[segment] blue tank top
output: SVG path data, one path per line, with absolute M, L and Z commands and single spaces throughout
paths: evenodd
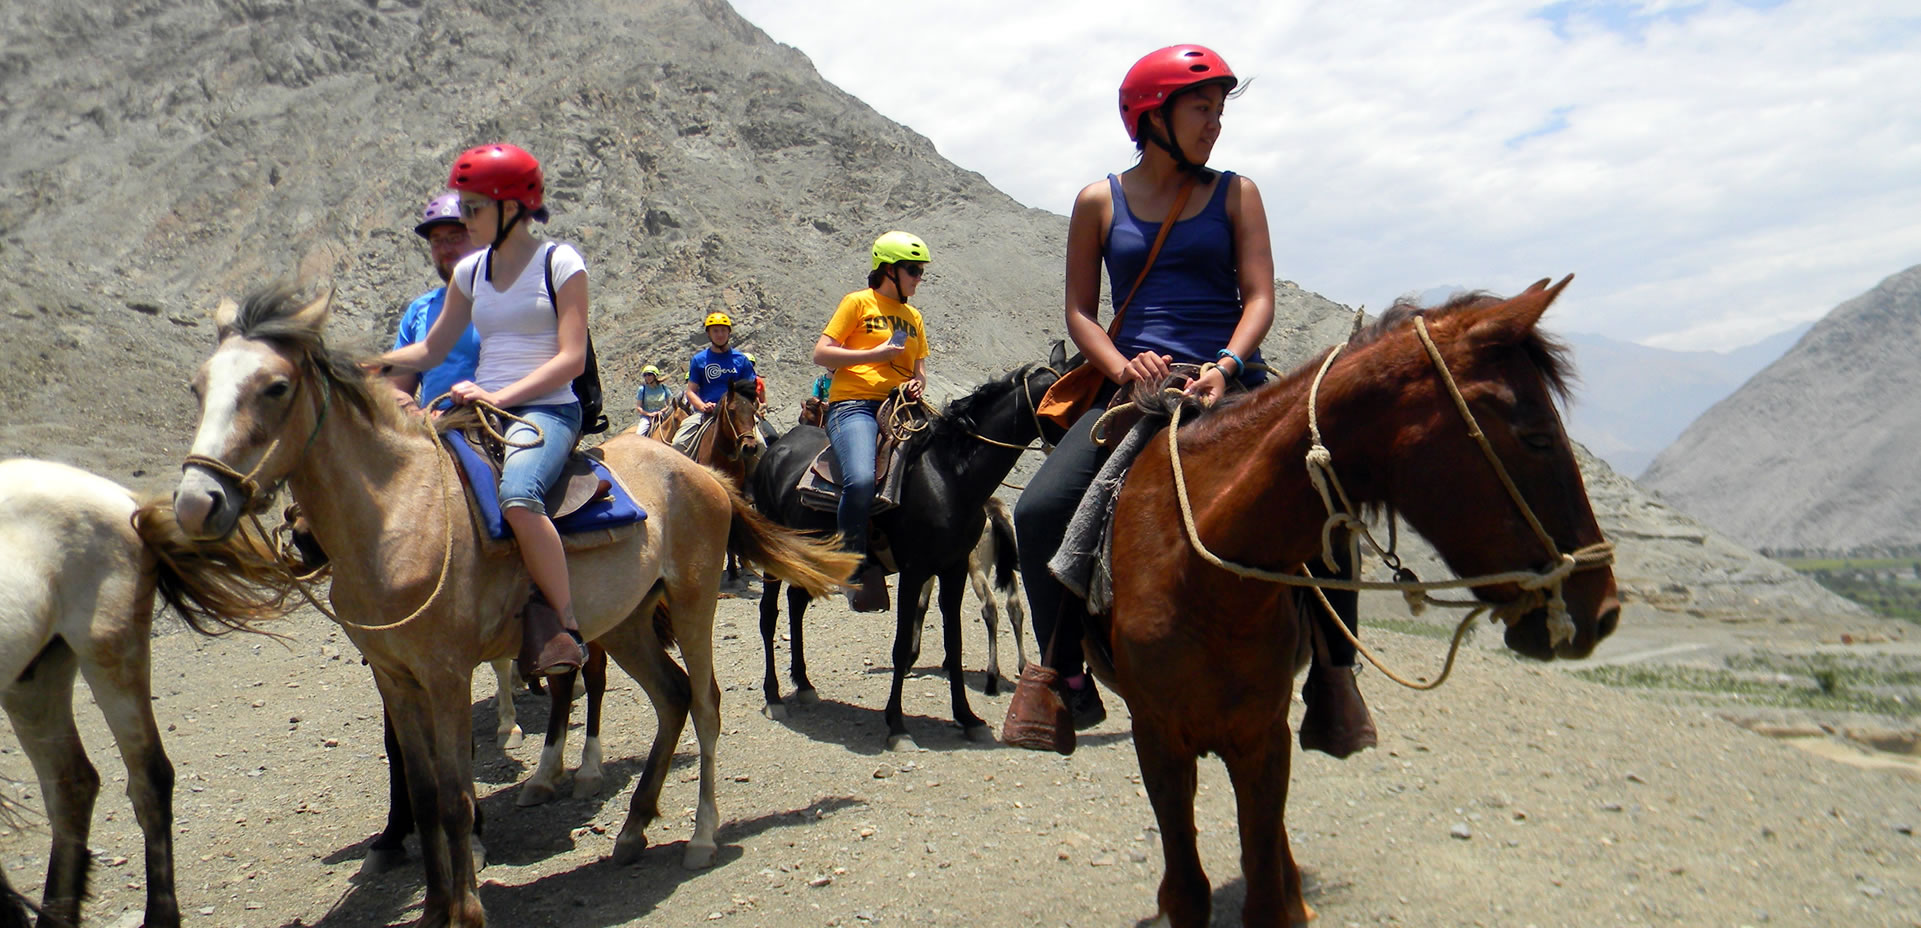
M 1227 192 L 1235 174 L 1223 172 L 1209 201 L 1197 216 L 1174 223 L 1152 268 L 1129 303 L 1113 343 L 1128 358 L 1150 349 L 1173 357 L 1176 362 L 1197 363 L 1216 361 L 1216 352 L 1226 347 L 1242 316 L 1232 224 L 1226 205 Z M 1131 212 L 1118 175 L 1108 175 L 1114 211 L 1104 255 L 1113 306 L 1128 301 L 1128 289 L 1138 277 L 1162 223 L 1142 221 Z M 1242 378 L 1251 384 L 1262 378 L 1256 375 Z M 1258 351 L 1246 361 L 1258 363 Z

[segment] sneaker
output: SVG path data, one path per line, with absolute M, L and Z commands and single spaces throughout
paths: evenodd
M 1072 718 L 1074 730 L 1081 731 L 1099 724 L 1106 719 L 1107 714 L 1092 676 L 1084 676 L 1084 685 L 1077 689 L 1063 683 L 1059 690 Z

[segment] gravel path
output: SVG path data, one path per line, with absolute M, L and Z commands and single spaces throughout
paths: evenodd
M 509 755 L 494 746 L 490 674 L 475 682 L 479 790 L 491 852 L 481 894 L 494 925 L 1131 925 L 1153 913 L 1160 844 L 1132 756 L 1124 706 L 1110 697 L 1111 716 L 1067 759 L 965 742 L 949 721 L 938 650 L 926 651 L 906 693 L 918 754 L 885 753 L 883 719 L 892 620 L 822 603 L 809 616 L 810 666 L 823 700 L 778 724 L 760 715 L 757 604 L 753 591 L 719 604 L 723 716 L 720 863 L 706 872 L 680 869 L 695 793 L 691 746 L 684 745 L 644 862 L 617 868 L 608 859 L 654 720 L 636 685 L 618 673 L 611 679 L 605 741 L 608 782 L 598 797 L 519 810 L 512 799 L 536 759 L 545 701 L 522 694 L 518 703 L 529 741 Z M 1290 805 L 1291 835 L 1322 925 L 1921 925 L 1921 785 L 1898 771 L 1854 769 L 1752 734 L 1699 709 L 1658 704 L 1472 648 L 1439 693 L 1409 694 L 1372 672 L 1361 679 L 1382 732 L 1381 748 L 1341 763 L 1317 754 L 1297 755 Z M 190 923 L 225 926 L 385 926 L 418 915 L 419 869 L 358 878 L 365 840 L 383 822 L 386 786 L 377 703 L 367 671 L 324 618 L 305 611 L 284 625 L 291 646 L 248 635 L 210 641 L 179 633 L 156 638 L 156 706 L 176 768 L 179 890 Z M 81 706 L 83 733 L 105 778 L 92 844 L 99 856 L 90 924 L 135 924 L 142 899 L 138 832 L 120 789 L 125 780 L 96 712 Z M 1231 789 L 1218 762 L 1203 760 L 1197 817 L 1220 925 L 1238 925 L 1242 895 Z M 0 863 L 16 886 L 37 889 L 46 856 L 45 831 L 0 833 Z M 1368 637 L 1396 662 L 1433 663 L 1437 642 L 1378 630 Z M 28 766 L 11 740 L 0 744 L 0 771 L 30 808 L 41 808 Z M 998 727 L 1008 697 L 984 698 L 979 671 L 969 674 L 975 709 Z M 984 635 L 970 594 L 967 666 L 985 665 Z

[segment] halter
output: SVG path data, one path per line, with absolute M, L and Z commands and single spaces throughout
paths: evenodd
M 1472 609 L 1456 629 L 1443 670 L 1431 684 L 1412 683 L 1382 665 L 1337 618 L 1334 623 L 1369 661 L 1398 683 L 1416 689 L 1433 689 L 1446 680 L 1465 631 L 1482 612 L 1491 610 L 1492 617 L 1510 625 L 1545 602 L 1551 646 L 1572 640 L 1576 631 L 1566 612 L 1562 587 L 1570 574 L 1613 564 L 1613 545 L 1600 541 L 1569 553 L 1562 553 L 1540 523 L 1483 432 L 1427 330 L 1424 317 L 1415 316 L 1415 330 L 1465 424 L 1504 486 L 1548 553 L 1553 566 L 1543 570 L 1519 570 L 1441 581 L 1422 581 L 1373 539 L 1365 523 L 1354 515 L 1351 500 L 1334 472 L 1332 454 L 1322 442 L 1318 425 L 1318 393 L 1321 384 L 1344 345 L 1336 345 L 1324 359 L 1310 387 L 1308 408 L 1311 445 L 1305 459 L 1308 473 L 1330 514 L 1322 527 L 1323 559 L 1332 567 L 1335 563 L 1332 539 L 1335 529 L 1348 529 L 1356 549 L 1363 539 L 1394 571 L 1396 580 L 1387 582 L 1329 579 L 1279 572 L 1223 560 L 1204 545 L 1196 527 L 1180 457 L 1178 431 L 1183 405 L 1173 404 L 1167 431 L 1171 466 L 1185 534 L 1194 551 L 1212 565 L 1239 576 L 1291 586 L 1315 588 L 1324 607 L 1333 612 L 1323 589 L 1400 591 L 1414 611 L 1427 604 Z M 1525 592 L 1513 601 L 1493 606 L 1472 601 L 1439 600 L 1425 595 L 1428 591 L 1492 585 L 1514 583 Z
M 243 474 L 225 462 L 212 456 L 190 453 L 183 459 L 182 468 L 183 472 L 190 466 L 198 466 L 231 480 L 240 494 L 242 511 L 251 510 L 255 498 L 265 489 L 265 499 L 271 499 L 285 482 L 288 476 L 283 475 L 264 488 L 256 482 L 255 478 L 276 450 L 281 440 L 277 436 L 265 449 L 252 469 Z M 321 384 L 321 404 L 313 427 L 302 447 L 301 456 L 310 450 L 324 423 L 331 404 L 331 390 L 326 378 L 314 371 L 308 363 L 302 363 L 302 373 L 312 377 Z M 198 542 L 216 541 L 220 536 L 190 536 L 190 540 Z M 283 427 L 293 414 L 294 405 L 291 401 L 279 427 Z M 304 376 L 295 390 L 306 381 Z

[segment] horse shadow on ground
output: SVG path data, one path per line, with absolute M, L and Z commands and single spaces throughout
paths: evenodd
M 589 928 L 629 924 L 650 915 L 684 883 L 723 870 L 744 856 L 744 841 L 775 828 L 807 826 L 832 813 L 866 804 L 851 796 L 822 797 L 806 806 L 723 823 L 718 829 L 719 853 L 715 867 L 691 872 L 680 865 L 687 841 L 683 839 L 650 846 L 638 864 L 623 867 L 612 863 L 610 841 L 605 854 L 574 869 L 545 876 L 524 885 L 509 886 L 491 882 L 483 869 L 479 893 L 491 923 L 510 925 L 565 925 Z M 317 920 L 294 919 L 280 928 L 320 928 L 390 924 L 415 907 L 422 880 L 416 857 L 415 866 L 356 883 Z M 573 850 L 572 825 L 516 822 L 513 842 L 499 854 L 490 843 L 489 860 L 518 864 Z M 513 859 L 512 847 L 538 844 L 547 836 L 551 851 L 525 861 Z M 563 848 L 551 836 L 558 833 L 568 846 Z M 527 824 L 539 824 L 539 832 L 525 831 Z M 597 810 L 599 803 L 576 802 Z M 564 806 L 565 800 L 544 808 Z
M 817 742 L 838 745 L 855 754 L 875 756 L 891 753 L 887 748 L 888 729 L 883 711 L 825 698 L 814 704 L 801 705 L 790 696 L 786 700 L 787 718 L 775 723 Z M 959 726 L 950 719 L 908 713 L 905 717 L 909 732 L 923 751 L 978 750 L 1011 750 L 995 740 L 977 742 L 967 740 Z M 1131 733 L 1123 731 L 1079 736 L 1079 745 L 1099 745 L 1131 738 Z M 940 696 L 944 704 L 945 689 Z
M 1247 889 L 1245 877 L 1237 876 L 1213 890 L 1211 897 L 1211 911 L 1210 924 L 1225 926 L 1242 925 Z M 1343 882 L 1323 883 L 1311 868 L 1303 866 L 1300 870 L 1303 896 L 1309 905 L 1318 908 L 1331 901 L 1338 901 L 1351 884 Z M 1135 928 L 1147 928 L 1154 923 L 1154 916 L 1147 916 L 1135 922 Z

